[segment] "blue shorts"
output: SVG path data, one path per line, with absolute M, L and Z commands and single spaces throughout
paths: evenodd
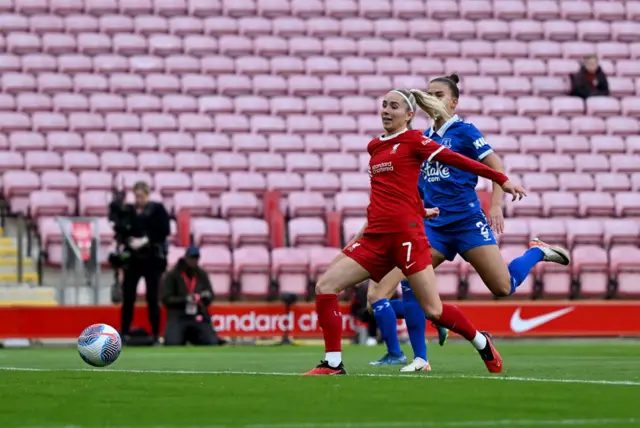
M 477 247 L 489 245 L 498 245 L 493 233 L 483 212 L 479 211 L 472 214 L 468 217 L 460 221 L 440 227 L 432 227 L 425 220 L 425 231 L 431 247 L 441 253 L 447 260 L 452 261 L 458 253 L 461 255 L 470 250 Z

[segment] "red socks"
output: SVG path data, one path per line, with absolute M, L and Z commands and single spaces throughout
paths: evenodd
M 447 304 L 443 304 L 442 314 L 438 321 L 438 324 L 447 328 L 457 333 L 466 339 L 470 341 L 475 338 L 477 330 L 468 318 L 457 306 Z
M 319 324 L 323 331 L 325 346 L 325 352 L 341 352 L 342 326 L 342 316 L 339 308 L 337 294 L 320 294 L 316 296 L 316 309 L 318 316 Z

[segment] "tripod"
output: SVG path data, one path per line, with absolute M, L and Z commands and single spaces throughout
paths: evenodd
M 284 314 L 286 315 L 290 312 L 293 305 L 297 302 L 298 296 L 292 293 L 284 293 L 281 295 L 281 299 L 285 306 Z M 290 345 L 294 345 L 289 336 L 289 326 L 287 325 L 283 333 L 281 341 L 276 346 Z

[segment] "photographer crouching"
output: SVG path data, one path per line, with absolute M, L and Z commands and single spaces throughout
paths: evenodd
M 109 260 L 114 268 L 123 270 L 124 276 L 122 287 L 121 334 L 125 343 L 130 340 L 129 334 L 133 316 L 137 286 L 141 278 L 145 277 L 149 320 L 151 324 L 154 344 L 159 343 L 160 320 L 159 287 L 161 278 L 166 268 L 168 246 L 167 239 L 170 234 L 170 217 L 162 203 L 149 201 L 150 188 L 146 182 L 138 182 L 134 184 L 135 205 L 125 203 L 124 193 L 116 192 L 109 208 L 109 220 L 113 226 L 120 251 L 110 255 Z
M 184 345 L 188 342 L 194 345 L 222 345 L 226 343 L 218 337 L 211 323 L 211 318 L 208 311 L 208 307 L 214 299 L 214 292 L 208 274 L 198 266 L 200 255 L 199 248 L 192 246 L 186 249 L 184 257 L 179 260 L 175 267 L 166 274 L 163 286 L 163 302 L 167 309 L 167 321 L 165 331 L 165 346 L 177 346 Z

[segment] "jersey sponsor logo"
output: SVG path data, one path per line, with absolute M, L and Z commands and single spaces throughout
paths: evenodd
M 349 248 L 349 251 L 352 252 L 358 247 L 361 245 L 359 242 L 357 242 L 353 243 Z
M 490 230 L 488 224 L 485 222 L 480 221 L 476 223 L 476 227 L 480 228 L 480 233 L 483 237 L 485 241 L 491 241 L 492 238 Z
M 446 148 L 450 149 L 451 147 L 451 138 L 443 138 L 441 141 L 441 145 L 445 147 Z
M 554 311 L 549 313 L 526 319 L 521 318 L 521 308 L 517 308 L 510 320 L 510 329 L 516 333 L 523 333 L 529 331 L 545 324 L 553 320 L 563 316 L 574 310 L 574 307 L 570 307 Z
M 425 180 L 430 183 L 437 182 L 446 179 L 450 178 L 450 171 L 449 167 L 436 161 L 437 162 L 426 162 L 423 164 L 422 173 Z
M 432 142 L 433 140 L 430 139 L 426 137 L 423 137 L 422 141 L 422 145 L 426 145 Z
M 394 145 L 390 153 L 391 154 L 396 154 L 397 150 L 400 145 L 400 143 L 398 143 Z
M 479 149 L 483 147 L 487 144 L 485 140 L 481 137 L 473 142 L 473 145 L 475 149 Z
M 416 263 L 415 261 L 413 262 L 405 265 L 405 269 L 409 269 Z
M 370 166 L 370 175 L 373 175 L 386 172 L 393 172 L 394 170 L 393 163 L 391 162 L 384 162 Z

